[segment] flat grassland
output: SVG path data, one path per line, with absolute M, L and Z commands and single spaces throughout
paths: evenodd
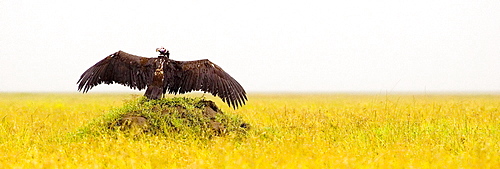
M 250 94 L 248 104 L 239 109 L 234 110 L 228 107 L 217 98 L 207 98 L 215 101 L 225 113 L 239 114 L 252 127 L 243 138 L 236 138 L 230 134 L 203 140 L 192 137 L 181 139 L 175 139 L 151 135 L 140 137 L 112 137 L 102 136 L 77 139 L 74 134 L 78 129 L 115 108 L 121 107 L 127 99 L 134 99 L 130 94 L 60 94 L 0 93 L 0 168 L 388 168 L 500 168 L 500 95 L 385 95 L 325 94 Z

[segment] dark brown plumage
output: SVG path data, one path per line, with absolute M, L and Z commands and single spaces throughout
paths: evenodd
M 118 51 L 108 56 L 91 67 L 83 73 L 77 83 L 79 91 L 87 92 L 93 87 L 102 83 L 109 84 L 117 83 L 139 90 L 146 89 L 145 96 L 150 99 L 159 99 L 168 91 L 169 94 L 185 93 L 193 91 L 201 91 L 208 92 L 220 98 L 231 107 L 236 108 L 245 104 L 247 99 L 245 90 L 239 83 L 221 68 L 207 59 L 192 61 L 176 61 L 165 57 L 165 53 L 156 58 L 147 58 L 134 55 L 122 51 Z

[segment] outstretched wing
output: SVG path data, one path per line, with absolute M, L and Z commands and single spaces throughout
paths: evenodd
M 199 91 L 199 90 L 210 93 L 221 98 L 226 103 L 231 107 L 236 108 L 243 105 L 247 99 L 245 91 L 241 85 L 220 67 L 206 59 L 193 61 L 177 61 L 168 59 L 164 64 L 164 93 L 168 90 L 170 94 L 184 93 L 192 91 Z
M 123 85 L 128 86 L 133 89 L 138 89 L 140 90 L 146 88 L 148 84 L 152 82 L 154 74 L 155 66 L 155 58 L 147 58 L 134 55 L 121 51 L 115 53 L 108 56 L 91 67 L 83 73 L 77 83 L 79 91 L 83 90 L 84 94 L 86 92 L 95 86 L 103 83 L 108 84 L 118 83 Z

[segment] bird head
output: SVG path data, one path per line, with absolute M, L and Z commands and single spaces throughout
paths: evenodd
M 156 48 L 156 52 L 165 53 L 166 51 L 167 50 L 163 47 L 159 47 L 161 48 Z
M 169 53 L 170 52 L 163 47 L 159 47 L 161 48 L 156 48 L 156 52 L 160 52 L 160 55 L 164 55 L 163 56 L 167 55 L 168 58 Z

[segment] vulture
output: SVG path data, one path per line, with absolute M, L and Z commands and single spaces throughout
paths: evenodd
M 85 71 L 80 77 L 78 81 L 78 91 L 85 93 L 95 86 L 103 83 L 108 84 L 116 83 L 138 90 L 146 89 L 145 96 L 149 99 L 161 99 L 166 92 L 170 94 L 181 94 L 193 91 L 199 91 L 208 92 L 215 96 L 220 98 L 231 107 L 235 109 L 244 105 L 247 99 L 245 90 L 238 82 L 220 67 L 207 59 L 191 61 L 178 61 L 169 59 L 170 52 L 162 47 L 155 50 L 161 54 L 157 57 L 153 58 L 149 58 L 133 55 L 120 50 L 108 56 Z

